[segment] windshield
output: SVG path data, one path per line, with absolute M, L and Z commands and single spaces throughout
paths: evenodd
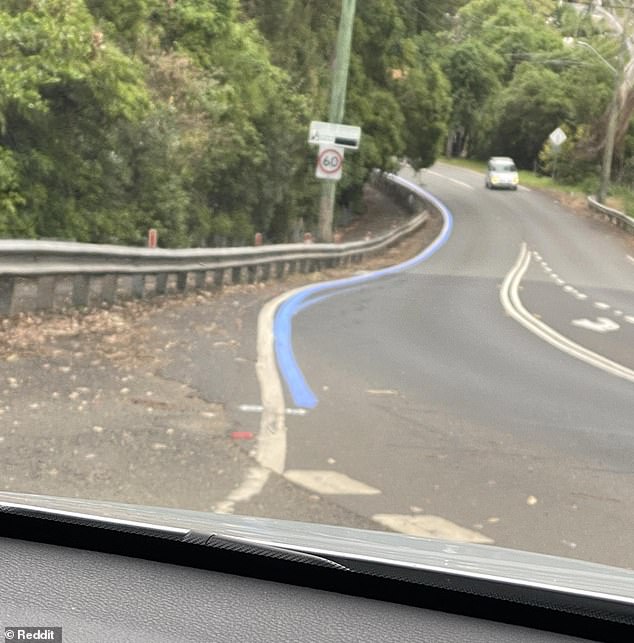
M 491 171 L 498 172 L 516 172 L 517 170 L 516 166 L 512 163 L 496 162 L 492 162 L 490 166 Z
M 0 15 L 0 490 L 348 526 L 542 553 L 634 568 L 634 130 L 629 122 L 634 103 L 633 18 L 628 7 L 536 0 L 380 0 L 317 2 L 298 0 L 2 0 Z

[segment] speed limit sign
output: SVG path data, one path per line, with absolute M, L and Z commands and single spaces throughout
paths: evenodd
M 336 180 L 341 180 L 344 156 L 344 149 L 333 145 L 320 145 L 315 174 L 318 179 Z

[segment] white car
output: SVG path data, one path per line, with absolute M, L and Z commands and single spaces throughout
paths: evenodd
M 487 169 L 485 177 L 485 185 L 487 189 L 500 188 L 505 188 L 517 190 L 519 179 L 517 169 L 513 160 L 509 157 L 491 157 L 487 164 Z

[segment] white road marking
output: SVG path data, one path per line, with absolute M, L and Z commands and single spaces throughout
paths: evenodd
M 577 319 L 570 322 L 575 326 L 596 332 L 601 333 L 613 332 L 619 329 L 620 325 L 608 318 L 600 317 L 595 321 L 587 319 Z
M 464 542 L 487 544 L 493 544 L 493 540 L 479 532 L 462 527 L 444 518 L 432 515 L 375 514 L 371 519 L 395 531 L 413 536 Z
M 517 261 L 506 276 L 500 291 L 500 300 L 505 311 L 516 321 L 540 338 L 565 353 L 611 374 L 634 383 L 634 371 L 586 348 L 574 342 L 556 331 L 527 311 L 520 300 L 518 289 L 520 283 L 530 264 L 531 257 L 527 249 L 526 243 L 522 243 Z
M 630 315 L 624 317 L 624 318 L 628 323 L 633 324 L 634 324 L 634 316 L 628 316 Z
M 297 416 L 304 416 L 308 414 L 308 410 L 301 408 L 288 408 L 285 410 L 286 414 L 286 415 Z
M 626 255 L 626 257 L 630 262 L 634 263 L 634 257 L 630 256 L 631 255 Z
M 457 165 L 439 162 L 438 164 L 448 168 L 455 169 L 457 168 L 463 171 L 468 172 L 479 177 L 481 179 L 483 179 L 485 175 L 484 172 L 480 172 L 475 170 Z M 518 188 L 523 191 L 530 192 L 533 190 L 522 185 L 518 185 Z M 439 173 L 438 176 L 442 176 L 444 178 L 449 178 Z M 425 170 L 428 171 L 432 172 L 429 170 Z
M 577 299 L 583 300 L 587 299 L 587 295 L 583 293 L 579 292 L 577 292 L 575 296 L 576 296 Z
M 623 311 L 619 310 L 614 310 L 613 313 L 614 315 L 619 317 L 622 316 L 623 316 Z
M 266 483 L 271 472 L 270 470 L 260 467 L 252 467 L 247 471 L 247 475 L 240 485 L 228 495 L 226 499 L 216 504 L 212 509 L 218 513 L 233 513 L 235 509 L 235 504 L 239 502 L 243 502 L 259 494 Z
M 610 308 L 610 305 L 606 303 L 602 302 L 595 302 L 594 305 L 597 308 L 602 310 L 606 310 Z
M 316 493 L 324 495 L 376 495 L 381 493 L 381 491 L 364 483 L 354 479 L 342 473 L 330 470 L 288 470 L 283 475 L 290 481 Z
M 297 292 L 300 288 L 286 292 L 266 303 L 259 313 L 257 331 L 257 352 L 256 373 L 260 388 L 262 407 L 260 422 L 260 429 L 254 455 L 255 459 L 259 466 L 250 468 L 241 484 L 229 494 L 225 500 L 216 504 L 213 510 L 223 513 L 233 513 L 236 504 L 250 500 L 261 492 L 272 471 L 280 474 L 284 471 L 286 456 L 286 443 L 285 406 L 283 390 L 275 359 L 273 325 L 276 310 L 283 301 Z
M 263 407 L 260 405 L 255 405 L 243 404 L 238 407 L 240 411 L 247 412 L 258 413 L 263 411 Z
M 427 169 L 425 171 L 435 176 L 448 180 L 452 182 L 468 189 L 473 190 L 473 186 L 470 185 L 462 181 L 455 179 L 434 171 Z
M 449 180 L 458 185 L 460 185 L 468 189 L 473 190 L 473 186 L 469 185 L 468 183 L 455 179 L 447 177 Z
M 570 293 L 575 293 L 576 291 L 576 290 L 573 286 L 567 285 L 563 288 L 565 292 Z
M 243 404 L 238 407 L 240 411 L 251 413 L 260 413 L 264 411 L 264 407 L 260 405 L 255 405 Z M 287 415 L 304 416 L 309 412 L 305 409 L 299 408 L 285 408 L 285 414 Z
M 555 280 L 558 285 L 564 286 L 566 283 L 563 279 L 559 278 L 555 279 Z
M 398 395 L 398 391 L 391 389 L 369 389 L 365 392 L 370 395 L 385 396 L 387 395 L 390 396 Z

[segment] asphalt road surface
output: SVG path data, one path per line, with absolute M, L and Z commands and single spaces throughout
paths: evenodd
M 443 201 L 451 211 L 454 228 L 425 260 L 367 283 L 309 295 L 292 319 L 291 333 L 278 332 L 282 309 L 299 295 L 288 291 L 314 281 L 314 276 L 198 294 L 84 314 L 18 320 L 0 350 L 3 359 L 0 380 L 0 489 L 11 491 L 90 498 L 399 531 L 409 534 L 488 543 L 634 568 L 634 238 L 601 221 L 568 211 L 543 193 L 521 189 L 515 192 L 486 191 L 481 174 L 439 163 L 428 171 L 403 173 Z M 299 368 L 316 404 L 295 400 L 284 379 L 287 369 L 274 350 L 274 330 L 290 341 Z M 433 220 L 384 261 L 402 260 L 439 234 L 441 221 Z
M 468 170 L 440 164 L 418 174 L 404 173 L 441 199 L 453 214 L 453 230 L 446 244 L 427 260 L 407 270 L 317 301 L 301 310 L 293 319 L 292 343 L 296 360 L 318 403 L 303 415 L 287 415 L 283 477 L 377 524 L 411 534 L 456 538 L 634 567 L 634 263 L 630 237 L 604 223 L 568 211 L 546 195 L 524 188 L 515 192 L 485 190 L 482 176 Z M 286 406 L 294 408 L 292 394 L 284 389 Z

